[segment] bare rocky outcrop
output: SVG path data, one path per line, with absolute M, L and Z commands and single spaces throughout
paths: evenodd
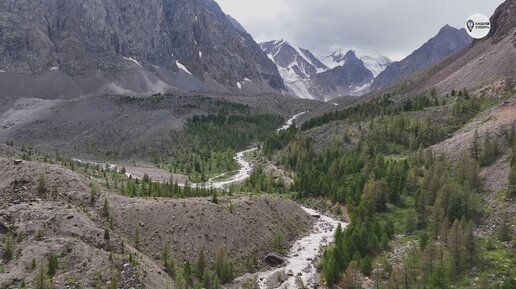
M 239 91 L 237 83 L 249 78 L 248 93 L 280 90 L 285 87 L 276 67 L 267 57 L 249 34 L 236 28 L 215 2 L 210 0 L 193 0 L 139 1 L 133 0 L 77 1 L 46 0 L 42 1 L 11 0 L 0 3 L 0 46 L 2 78 L 2 94 L 29 97 L 41 97 L 42 93 L 49 98 L 60 98 L 95 93 L 152 93 L 182 90 L 196 90 L 226 92 Z M 29 82 L 33 88 L 23 87 Z

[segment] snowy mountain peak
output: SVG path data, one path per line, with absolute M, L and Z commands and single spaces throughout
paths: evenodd
M 266 42 L 260 44 L 261 48 L 278 67 L 289 71 L 289 77 L 292 77 L 294 73 L 297 78 L 307 79 L 316 73 L 324 71 L 328 69 L 328 67 L 318 60 L 309 50 L 301 48 L 291 44 L 287 40 L 282 39 Z
M 329 99 L 336 96 L 343 95 L 359 95 L 365 93 L 369 87 L 373 78 L 383 71 L 392 61 L 383 55 L 362 53 L 355 49 L 347 49 L 341 48 L 326 56 L 317 57 L 310 51 L 297 46 L 284 39 L 261 42 L 260 47 L 276 65 L 290 93 L 291 93 L 303 98 L 308 98 Z
M 368 70 L 372 72 L 375 77 L 383 71 L 389 65 L 394 61 L 385 56 L 375 53 L 366 53 L 359 51 L 355 49 L 349 49 L 339 48 L 329 55 L 320 57 L 321 59 L 328 67 L 333 68 L 344 65 L 345 62 L 351 59 L 355 59 L 356 58 L 361 60 Z

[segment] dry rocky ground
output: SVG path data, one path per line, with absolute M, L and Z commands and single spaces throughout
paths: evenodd
M 17 164 L 13 160 L 19 153 L 14 149 L 1 145 L 0 150 L 0 205 L 0 237 L 6 235 L 6 228 L 19 237 L 15 244 L 15 253 L 12 261 L 0 260 L 0 288 L 17 288 L 22 280 L 31 285 L 37 275 L 40 264 L 46 265 L 51 255 L 58 256 L 59 264 L 57 274 L 49 281 L 56 288 L 75 288 L 78 284 L 84 288 L 93 288 L 96 281 L 102 289 L 111 281 L 112 272 L 119 271 L 120 288 L 175 288 L 174 283 L 161 268 L 161 263 L 156 257 L 163 243 L 168 242 L 178 265 L 188 259 L 193 262 L 198 249 L 205 248 L 208 260 L 214 260 L 214 254 L 222 248 L 239 265 L 244 258 L 255 252 L 260 259 L 272 250 L 272 239 L 276 231 L 281 231 L 286 242 L 293 240 L 308 231 L 312 225 L 312 219 L 297 205 L 291 201 L 270 197 L 248 197 L 220 198 L 219 204 L 215 204 L 206 199 L 187 199 L 177 200 L 128 198 L 114 194 L 99 185 L 95 179 L 91 179 L 61 166 L 27 161 Z M 107 198 L 114 221 L 112 226 L 102 214 L 102 205 Z M 91 183 L 100 189 L 95 204 L 90 199 Z M 37 192 L 40 176 L 45 180 L 45 192 Z M 136 247 L 134 236 L 137 227 L 140 232 L 140 246 Z M 110 237 L 107 241 L 103 235 L 106 228 L 110 228 Z M 133 253 L 137 262 L 129 262 L 129 253 Z M 36 259 L 37 269 L 32 268 L 32 257 Z M 228 209 L 231 202 L 233 209 Z

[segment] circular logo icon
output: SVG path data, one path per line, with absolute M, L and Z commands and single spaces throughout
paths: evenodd
M 465 26 L 467 33 L 472 37 L 476 39 L 480 39 L 483 38 L 488 35 L 489 32 L 491 28 L 491 25 L 488 17 L 482 14 L 478 13 L 471 15 L 466 21 Z

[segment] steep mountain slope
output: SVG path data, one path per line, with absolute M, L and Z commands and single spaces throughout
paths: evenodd
M 382 72 L 377 76 L 372 85 L 372 90 L 377 90 L 387 86 L 395 81 L 416 71 L 432 63 L 437 62 L 458 51 L 464 48 L 471 42 L 471 38 L 467 34 L 465 29 L 457 29 L 447 25 L 440 29 L 438 34 L 408 56 L 402 60 L 391 64 Z
M 315 57 L 309 50 L 305 49 L 299 48 L 282 39 L 283 40 L 265 42 L 260 44 L 262 49 L 277 66 L 282 77 L 289 91 L 293 94 L 302 98 L 307 98 L 311 99 L 316 98 L 310 91 L 310 81 L 311 77 L 320 72 L 327 70 L 328 68 Z
M 227 15 L 227 17 L 233 26 L 239 30 L 240 32 L 249 34 L 245 28 L 234 18 L 230 15 Z
M 405 77 L 382 90 L 370 94 L 365 98 L 369 98 L 388 93 L 404 99 L 428 91 L 435 87 L 440 94 L 450 93 L 453 89 L 458 90 L 464 88 L 490 96 L 499 96 L 506 90 L 514 90 L 516 82 L 516 41 L 514 37 L 516 30 L 516 3 L 512 1 L 506 1 L 498 7 L 490 19 L 492 28 L 488 36 L 482 39 L 473 41 L 467 48 L 437 63 L 425 67 L 410 75 Z
M 275 66 L 261 50 L 249 34 L 242 31 L 226 16 L 215 2 L 210 0 L 154 0 L 142 2 L 137 0 L 73 1 L 48 0 L 35 2 L 24 1 L 3 1 L 0 5 L 0 53 L 1 86 L 3 94 L 30 97 L 43 95 L 49 98 L 104 93 L 151 93 L 180 90 L 192 90 L 230 92 L 240 92 L 241 88 L 248 93 L 280 90 L 284 88 L 283 82 Z

